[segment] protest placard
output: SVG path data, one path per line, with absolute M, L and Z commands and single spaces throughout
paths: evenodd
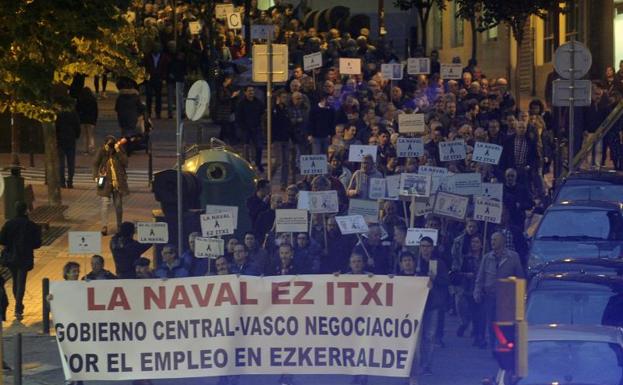
M 398 115 L 398 126 L 400 134 L 411 133 L 424 133 L 426 128 L 425 121 L 425 115 L 422 113 L 402 113 Z
M 399 173 L 394 175 L 390 175 L 385 177 L 386 185 L 386 198 L 390 200 L 398 200 L 399 198 L 400 175 Z
M 503 201 L 503 183 L 482 183 L 482 190 L 481 197 L 495 200 L 499 201 Z
M 237 12 L 227 13 L 226 17 L 228 28 L 232 30 L 239 30 L 241 29 L 243 24 L 242 21 L 241 13 Z
M 348 159 L 349 162 L 362 162 L 364 156 L 368 155 L 372 156 L 374 162 L 376 162 L 377 150 L 378 147 L 375 145 L 351 145 L 348 150 L 349 154 Z
M 397 140 L 396 149 L 398 158 L 413 157 L 421 157 L 424 153 L 424 144 L 422 138 L 413 138 L 399 137 Z
M 356 234 L 367 233 L 369 229 L 366 221 L 362 215 L 349 215 L 347 216 L 336 216 L 335 219 L 338 226 L 342 234 L 343 235 Z
M 117 381 L 209 377 L 237 375 L 279 375 L 285 372 L 295 375 L 358 375 L 408 377 L 417 350 L 424 308 L 428 297 L 429 277 L 392 277 L 342 274 L 338 277 L 331 275 L 256 277 L 242 275 L 237 278 L 230 275 L 161 280 L 157 279 L 126 280 L 121 284 L 117 280 L 50 281 L 50 301 L 60 356 L 64 358 L 63 371 L 67 381 Z
M 191 35 L 198 35 L 201 31 L 202 26 L 200 22 L 198 21 L 190 21 L 188 25 L 189 27 L 189 31 Z
M 301 175 L 321 175 L 327 173 L 327 155 L 301 155 L 300 160 L 300 171 Z
M 453 175 L 450 179 L 450 183 L 452 187 L 449 191 L 456 194 L 463 195 L 474 195 L 479 196 L 482 192 L 482 177 L 480 173 L 458 173 Z
M 323 63 L 322 60 L 322 52 L 318 51 L 320 52 L 317 52 L 306 55 L 303 56 L 304 71 L 309 71 L 317 68 L 321 68 Z
M 255 24 L 251 26 L 251 40 L 268 40 L 270 35 L 274 36 L 274 25 L 270 25 L 266 24 L 265 25 L 259 24 Z M 244 35 L 244 33 L 241 34 Z
M 472 156 L 472 160 L 476 162 L 489 164 L 496 165 L 498 164 L 503 150 L 502 146 L 490 143 L 480 142 L 476 142 L 474 148 Z
M 214 205 L 206 205 L 205 212 L 207 214 L 217 213 L 224 212 L 230 212 L 232 216 L 233 220 L 234 229 L 237 229 L 238 221 L 238 207 L 236 206 Z
M 307 210 L 291 209 L 275 209 L 275 224 L 277 233 L 288 232 L 308 232 L 308 214 Z
M 409 75 L 428 74 L 430 73 L 430 58 L 421 57 L 423 58 L 407 58 L 407 72 Z
M 69 231 L 68 234 L 69 254 L 101 254 L 101 240 L 102 236 L 101 232 L 95 231 Z
M 401 63 L 382 63 L 381 66 L 381 72 L 384 79 L 391 80 L 401 80 L 403 77 L 403 68 Z
M 427 198 L 420 199 L 416 199 L 415 206 L 415 216 L 425 216 L 433 212 L 434 203 L 436 198 L 436 194 L 431 194 L 431 196 Z
M 297 195 L 297 209 L 305 210 L 309 210 L 309 191 L 300 191 Z
M 409 228 L 406 235 L 405 242 L 406 246 L 419 246 L 420 240 L 424 237 L 430 237 L 433 241 L 433 245 L 437 246 L 438 234 L 438 230 L 430 228 Z
M 214 237 L 233 234 L 235 229 L 231 212 L 219 212 L 221 213 L 203 214 L 200 217 L 200 223 L 203 237 Z
M 474 201 L 474 218 L 475 220 L 499 224 L 501 223 L 502 211 L 502 207 L 503 203 L 500 201 L 477 197 Z
M 434 176 L 444 176 L 442 177 L 448 176 L 449 172 L 447 168 L 443 167 L 430 166 L 424 165 L 422 165 L 418 167 L 418 173 L 421 174 L 426 174 Z
M 369 195 L 368 193 L 369 198 L 374 200 L 381 199 L 385 199 L 386 195 L 386 180 L 383 178 L 370 178 L 369 185 Z
M 312 213 L 335 213 L 339 212 L 337 191 L 333 190 L 328 191 L 308 192 L 309 199 L 308 210 Z
M 401 174 L 399 191 L 400 195 L 407 196 L 427 197 L 430 196 L 431 190 L 431 176 L 429 175 L 421 174 L 403 173 Z
M 469 197 L 442 192 L 438 192 L 435 201 L 433 212 L 435 214 L 440 215 L 459 220 L 464 220 L 466 214 L 469 201 Z
M 225 20 L 227 17 L 227 15 L 232 13 L 235 11 L 234 8 L 233 4 L 227 4 L 221 3 L 215 5 L 215 17 L 218 19 Z
M 224 240 L 220 238 L 212 238 L 196 237 L 195 242 L 194 255 L 198 258 L 208 258 L 215 259 L 219 257 L 224 255 Z
M 357 75 L 361 74 L 361 59 L 357 58 L 339 58 L 339 70 L 340 74 L 345 75 Z
M 168 224 L 165 222 L 137 222 L 136 228 L 137 232 L 138 242 L 141 243 L 150 243 L 157 244 L 168 243 L 169 238 L 168 229 Z
M 441 79 L 446 80 L 454 79 L 457 80 L 462 78 L 462 63 L 440 63 L 440 75 Z
M 446 141 L 439 142 L 439 151 L 440 159 L 442 162 L 462 160 L 466 158 L 466 148 L 465 143 L 463 139 L 458 139 L 460 140 Z
M 349 202 L 348 215 L 362 215 L 367 222 L 374 223 L 378 223 L 379 211 L 379 204 L 377 201 L 362 199 L 351 199 Z

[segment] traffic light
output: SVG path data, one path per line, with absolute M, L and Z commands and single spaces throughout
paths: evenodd
M 527 374 L 527 325 L 526 321 L 518 321 L 514 322 L 495 322 L 493 326 L 494 332 L 496 339 L 496 343 L 494 351 L 494 355 L 500 367 L 518 377 L 525 377 Z

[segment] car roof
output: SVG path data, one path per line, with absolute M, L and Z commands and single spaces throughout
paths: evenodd
M 570 272 L 566 273 L 541 273 L 534 277 L 535 283 L 534 287 L 537 291 L 541 286 L 542 284 L 548 281 L 551 282 L 575 282 L 593 284 L 606 286 L 619 292 L 623 292 L 623 278 L 619 277 L 600 274 L 588 274 L 580 272 Z
M 580 258 L 564 258 L 545 263 L 540 270 L 546 273 L 558 273 L 575 272 L 596 274 L 603 273 L 621 276 L 623 276 L 623 259 L 601 258 L 588 258 L 584 259 Z M 565 270 L 556 270 L 556 268 L 561 268 Z
M 593 180 L 611 183 L 614 184 L 623 184 L 623 172 L 618 171 L 614 170 L 601 169 L 599 170 L 587 170 L 577 171 L 569 175 L 565 179 L 565 181 L 570 180 L 576 181 L 581 180 Z
M 588 209 L 597 210 L 621 210 L 621 203 L 617 202 L 609 201 L 585 200 L 579 200 L 575 201 L 563 201 L 559 203 L 554 204 L 549 207 L 547 211 L 558 211 L 567 209 L 572 208 Z
M 527 338 L 529 342 L 544 341 L 585 341 L 611 343 L 615 343 L 623 346 L 623 330 L 619 327 L 595 325 L 585 325 L 575 324 L 571 325 L 565 324 L 550 324 L 548 325 L 539 325 L 529 326 Z

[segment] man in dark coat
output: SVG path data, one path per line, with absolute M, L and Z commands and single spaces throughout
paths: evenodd
M 73 179 L 75 171 L 76 142 L 80 135 L 80 118 L 74 107 L 69 110 L 60 112 L 57 116 L 56 123 L 56 130 L 59 164 L 60 185 L 64 188 L 73 188 Z M 65 159 L 67 164 L 67 180 L 65 177 Z
M 140 259 L 142 254 L 152 246 L 151 244 L 142 244 L 133 239 L 135 228 L 134 224 L 130 222 L 123 222 L 120 227 L 119 231 L 113 236 L 110 242 L 110 249 L 112 253 L 115 266 L 116 275 L 122 279 L 127 279 L 136 278 L 135 266 L 135 262 Z
M 263 167 L 261 163 L 262 158 L 263 140 L 263 136 L 261 127 L 262 117 L 265 111 L 264 105 L 260 100 L 255 97 L 255 90 L 253 86 L 247 86 L 244 90 L 244 96 L 237 105 L 235 113 L 235 120 L 239 129 L 241 139 L 244 145 L 244 155 L 247 160 L 251 161 L 249 150 L 250 146 L 253 146 L 255 151 L 255 164 L 259 171 L 263 173 Z
M 534 207 L 534 203 L 526 186 L 518 183 L 518 178 L 516 170 L 512 169 L 507 169 L 505 175 L 505 181 L 503 189 L 503 202 L 504 206 L 508 211 L 511 224 L 523 230 L 524 229 L 526 216 L 525 211 Z
M 25 293 L 27 273 L 34 268 L 34 255 L 33 250 L 38 249 L 41 245 L 41 231 L 39 227 L 27 217 L 27 205 L 23 202 L 19 201 L 15 203 L 17 216 L 11 220 L 7 221 L 0 232 L 0 244 L 5 246 L 3 253 L 4 264 L 11 270 L 13 285 L 13 293 L 15 300 L 15 319 L 20 322 L 23 318 L 23 309 L 24 311 L 23 298 Z
M 507 169 L 512 168 L 516 170 L 519 178 L 519 182 L 527 186 L 531 186 L 532 180 L 531 176 L 537 169 L 538 159 L 538 155 L 536 143 L 527 135 L 527 128 L 525 122 L 517 122 L 516 129 L 516 133 L 504 141 L 502 154 L 500 161 L 500 171 L 504 172 Z

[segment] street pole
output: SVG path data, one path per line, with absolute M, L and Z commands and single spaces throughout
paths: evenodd
M 574 170 L 574 166 L 573 162 L 574 154 L 574 113 L 575 79 L 575 46 L 573 43 L 575 39 L 572 37 L 572 42 L 570 50 L 570 63 L 571 63 L 569 71 L 570 71 L 570 78 L 571 86 L 569 104 L 569 141 L 568 160 L 568 164 L 569 176 Z
M 182 102 L 183 83 L 179 82 L 176 82 L 176 145 L 177 167 L 177 239 L 177 244 L 178 258 L 182 257 L 183 249 L 183 212 L 182 177 L 182 157 L 183 133 L 182 110 L 181 106 Z
M 267 170 L 268 180 L 271 181 L 272 173 L 272 110 L 272 91 L 273 69 L 273 62 L 272 31 L 269 31 L 268 35 L 267 54 L 268 60 L 267 93 L 266 91 L 267 98 Z

